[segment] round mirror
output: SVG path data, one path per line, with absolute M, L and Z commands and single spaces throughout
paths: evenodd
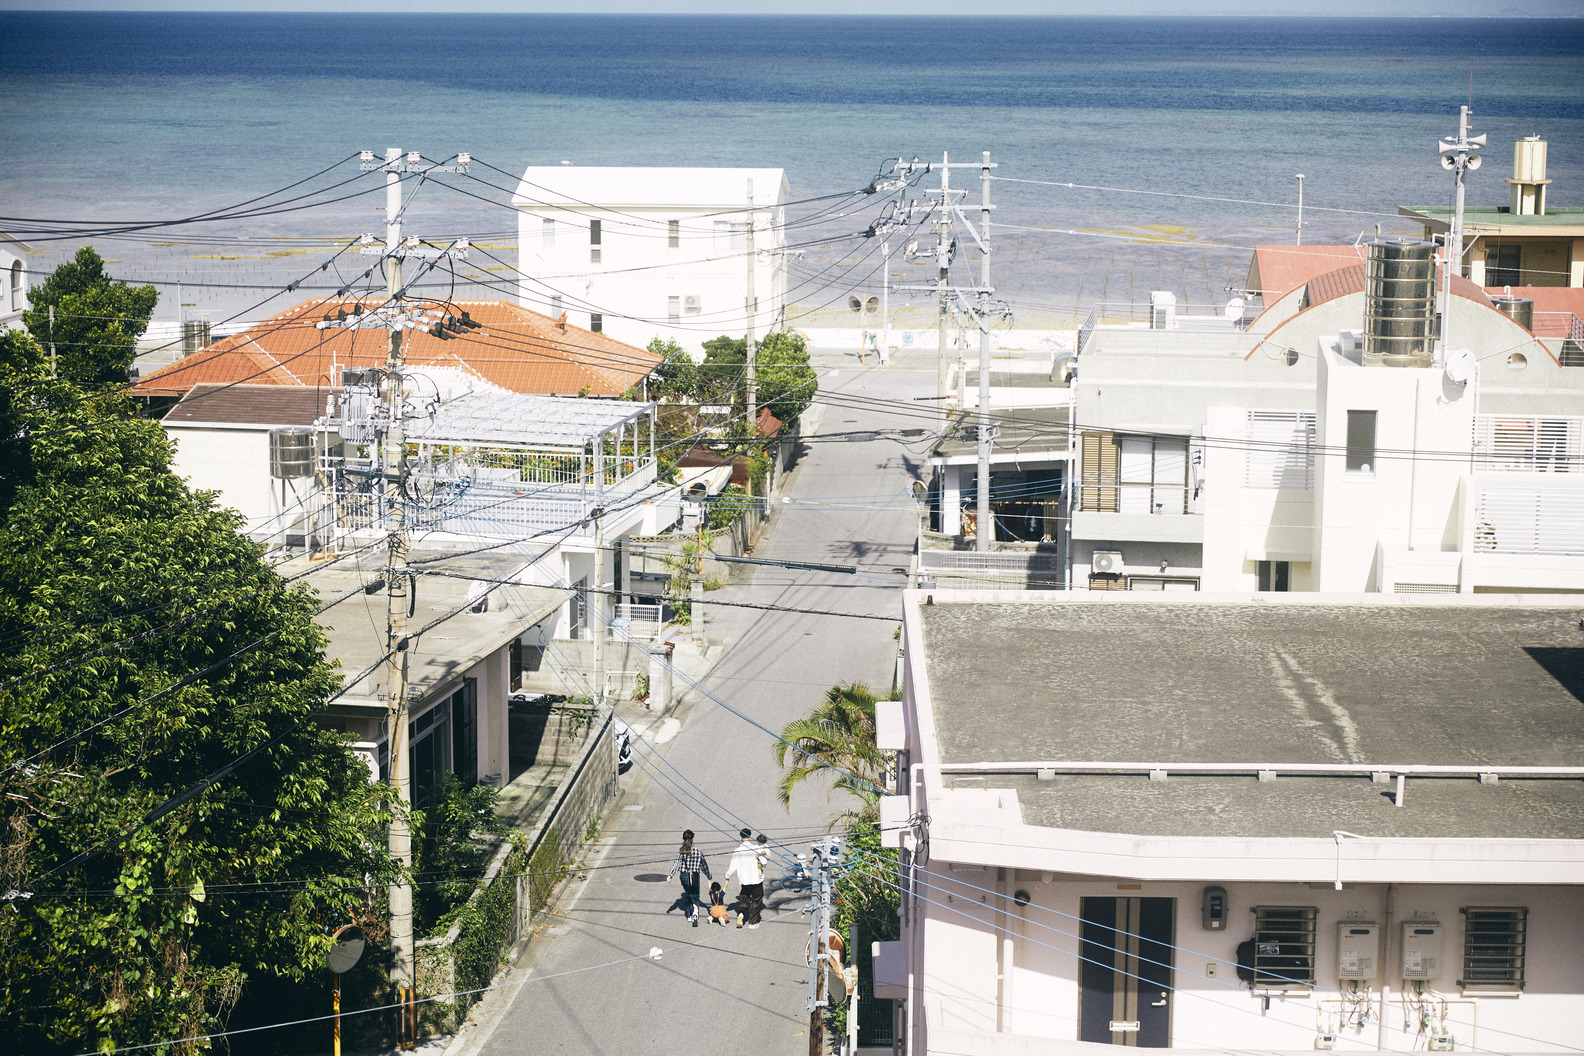
M 360 927 L 353 925 L 346 925 L 339 929 L 332 938 L 332 945 L 327 958 L 328 967 L 334 973 L 341 974 L 350 970 L 360 959 L 365 947 L 365 939 Z

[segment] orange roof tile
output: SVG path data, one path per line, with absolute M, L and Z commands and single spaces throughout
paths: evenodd
M 1347 265 L 1364 261 L 1364 251 L 1351 245 L 1318 245 L 1302 246 L 1280 245 L 1256 245 L 1248 282 L 1250 292 L 1263 295 L 1264 304 L 1270 305 L 1280 296 L 1320 275 Z
M 1359 263 L 1320 274 L 1308 280 L 1307 300 L 1310 307 L 1343 295 L 1365 291 L 1366 284 L 1365 265 Z M 1492 304 L 1485 290 L 1466 278 L 1454 276 L 1452 280 L 1452 292 L 1488 306 Z
M 428 310 L 416 326 L 405 331 L 407 364 L 418 369 L 427 366 L 458 368 L 504 390 L 529 394 L 618 396 L 642 381 L 663 360 L 661 356 L 504 301 L 422 301 L 413 306 Z M 320 387 L 339 383 L 339 368 L 381 366 L 387 355 L 389 330 L 372 326 L 344 325 L 381 303 L 356 299 L 324 299 L 305 302 L 241 333 L 223 339 L 141 379 L 132 392 L 143 395 L 181 395 L 203 383 L 239 383 Z M 453 330 L 436 324 L 447 315 L 472 321 Z

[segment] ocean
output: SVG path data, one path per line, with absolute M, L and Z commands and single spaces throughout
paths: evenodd
M 92 238 L 120 278 L 162 283 L 160 318 L 174 318 L 178 299 L 213 319 L 270 313 L 291 300 L 260 303 L 269 289 L 300 278 L 325 259 L 324 240 L 383 229 L 382 198 L 375 175 L 329 190 L 357 173 L 355 152 L 396 146 L 439 159 L 471 151 L 473 176 L 430 179 L 408 210 L 408 232 L 436 238 L 466 234 L 515 262 L 514 180 L 528 164 L 781 166 L 789 173 L 796 241 L 810 243 L 792 271 L 802 322 L 881 282 L 875 243 L 857 236 L 876 216 L 876 197 L 824 198 L 865 187 L 888 156 L 971 161 L 988 149 L 996 163 L 993 280 L 1021 325 L 1048 325 L 1099 301 L 1145 300 L 1150 289 L 1172 289 L 1187 303 L 1220 303 L 1244 278 L 1253 245 L 1295 239 L 1297 174 L 1304 173 L 1305 242 L 1352 241 L 1365 231 L 1412 232 L 1396 215 L 1398 205 L 1450 204 L 1453 179 L 1437 165 L 1436 141 L 1456 132 L 1459 106 L 1473 102 L 1473 131 L 1489 135 L 1487 163 L 1470 177 L 1469 204 L 1505 204 L 1514 139 L 1537 133 L 1548 140 L 1551 203 L 1584 205 L 1584 19 L 1033 18 L 701 17 L 498 15 L 0 13 L 0 228 L 31 242 L 38 271 L 82 243 L 35 221 L 157 222 L 225 208 L 332 170 L 277 197 L 308 194 L 289 211 Z M 504 273 L 478 254 L 455 293 L 488 296 Z M 367 266 L 353 255 L 299 289 L 332 288 Z M 920 281 L 927 270 L 893 260 L 894 281 Z M 956 171 L 952 180 L 978 200 L 977 175 Z M 978 275 L 971 251 L 958 257 L 963 283 Z

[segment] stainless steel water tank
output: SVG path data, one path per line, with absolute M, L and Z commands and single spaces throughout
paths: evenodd
M 271 477 L 277 479 L 294 479 L 312 476 L 314 471 L 313 429 L 307 426 L 285 426 L 271 429 L 269 434 L 270 468 Z
M 1497 295 L 1490 298 L 1497 309 L 1532 333 L 1533 325 L 1534 303 L 1532 299 L 1508 295 Z
M 182 349 L 184 354 L 195 352 L 208 346 L 211 341 L 211 323 L 206 320 L 185 320 L 181 323 Z
M 1436 272 L 1436 246 L 1431 242 L 1406 238 L 1379 238 L 1369 243 L 1366 269 L 1364 366 L 1431 367 L 1435 317 Z

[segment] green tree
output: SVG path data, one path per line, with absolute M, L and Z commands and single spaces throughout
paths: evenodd
M 159 297 L 153 285 L 135 287 L 113 280 L 105 269 L 105 262 L 92 247 L 83 246 L 71 261 L 62 264 L 42 283 L 29 289 L 30 310 L 23 313 L 23 324 L 45 351 L 53 341 L 56 349 L 56 374 L 84 385 L 126 384 L 134 357 L 137 339 L 143 335 Z M 54 308 L 53 325 L 49 309 Z
M 817 390 L 817 378 L 810 364 L 805 340 L 795 332 L 786 331 L 767 334 L 759 344 L 756 360 L 757 399 L 760 407 L 768 407 L 773 415 L 784 422 L 793 420 L 810 404 Z M 723 335 L 705 342 L 706 359 L 698 366 L 701 402 L 740 403 L 746 399 L 746 339 Z
M 786 725 L 773 749 L 777 764 L 785 769 L 778 786 L 779 799 L 789 810 L 792 791 L 807 778 L 817 774 L 834 775 L 830 791 L 843 790 L 859 798 L 866 807 L 875 803 L 885 776 L 886 758 L 876 745 L 876 696 L 863 682 L 833 685 L 819 704 L 807 715 Z
M 651 396 L 661 399 L 668 399 L 684 402 L 696 402 L 699 385 L 699 371 L 691 356 L 674 340 L 656 337 L 646 346 L 649 352 L 662 356 L 663 360 L 655 369 L 650 387 Z
M 0 527 L 0 892 L 16 890 L 0 917 L 0 1050 L 39 1053 L 134 1045 L 200 1034 L 218 1028 L 251 981 L 320 979 L 329 927 L 356 913 L 378 938 L 382 886 L 395 874 L 380 832 L 391 810 L 387 793 L 351 755 L 344 738 L 312 720 L 341 678 L 324 658 L 315 597 L 284 582 L 239 531 L 239 517 L 190 489 L 170 471 L 171 449 L 157 423 L 136 419 L 126 398 L 59 380 L 13 339 L 0 372 L 0 459 L 9 473 Z

